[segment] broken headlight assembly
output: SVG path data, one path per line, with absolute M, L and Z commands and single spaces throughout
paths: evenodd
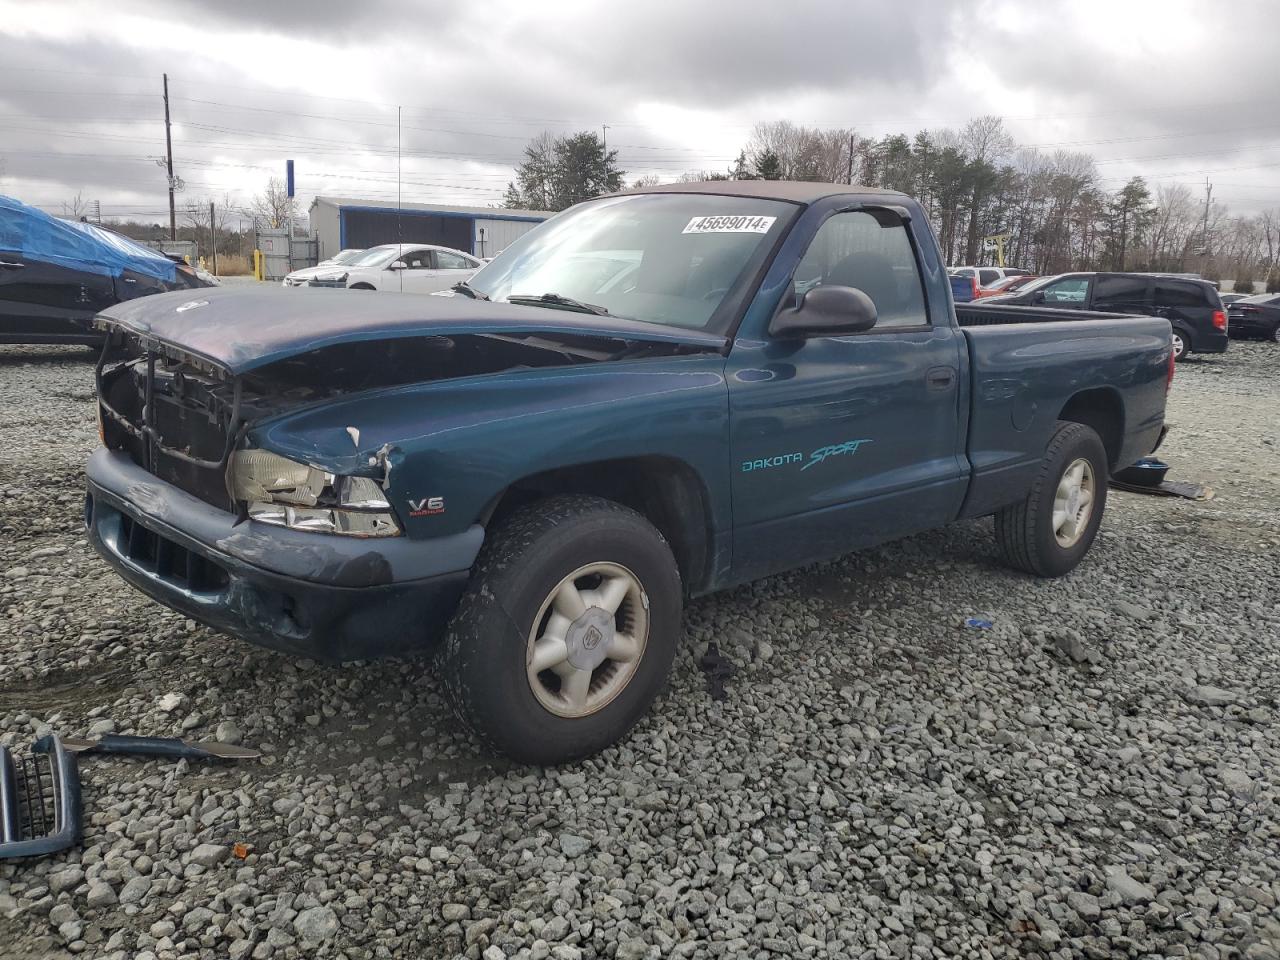
M 397 536 L 401 531 L 383 491 L 377 481 L 365 477 L 339 476 L 261 449 L 245 449 L 234 452 L 229 466 L 230 486 L 234 498 L 245 503 L 249 519 L 306 531 L 363 537 Z

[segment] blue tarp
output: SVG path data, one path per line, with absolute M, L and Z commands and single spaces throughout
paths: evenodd
M 28 258 L 106 276 L 119 277 L 126 269 L 169 282 L 176 279 L 176 264 L 163 255 L 124 237 L 91 224 L 62 220 L 10 197 L 0 195 L 0 252 L 13 252 Z

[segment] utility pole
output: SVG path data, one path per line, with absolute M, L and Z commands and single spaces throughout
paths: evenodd
M 848 159 L 848 184 L 853 185 L 854 167 L 855 143 L 854 134 L 850 134 L 849 140 Z
M 210 221 L 210 244 L 213 273 L 216 277 L 218 274 L 216 240 L 215 213 L 214 201 L 210 201 L 209 207 Z
M 1208 232 L 1208 223 L 1212 190 L 1212 185 L 1206 176 L 1206 196 L 1202 230 L 1203 256 L 1207 259 L 1209 253 Z
M 600 190 L 602 194 L 608 192 L 608 171 L 609 167 L 608 160 L 607 135 L 608 125 L 602 123 L 602 165 L 600 173 L 601 180 L 600 185 Z
M 163 77 L 165 124 L 166 146 L 166 165 L 168 180 L 168 191 L 170 226 L 170 240 L 176 240 L 175 184 L 174 177 L 171 132 L 169 99 L 167 73 Z

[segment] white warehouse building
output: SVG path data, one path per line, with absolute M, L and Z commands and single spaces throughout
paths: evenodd
M 494 256 L 515 240 L 554 214 L 546 211 L 457 206 L 405 202 L 398 205 L 394 202 L 318 196 L 312 201 L 309 211 L 311 234 L 318 242 L 318 258 L 322 260 L 348 248 L 364 248 L 395 242 L 439 244 L 485 258 Z

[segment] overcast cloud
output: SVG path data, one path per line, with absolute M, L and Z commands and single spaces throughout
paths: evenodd
M 53 210 L 77 194 L 101 202 L 103 214 L 160 220 L 167 210 L 164 173 L 153 161 L 164 154 L 161 74 L 170 74 L 176 169 L 187 185 L 182 200 L 224 197 L 243 204 L 294 157 L 303 208 L 315 193 L 387 199 L 396 191 L 396 105 L 401 106 L 404 199 L 484 205 L 498 201 L 526 140 L 545 128 L 560 133 L 605 125 L 629 177 L 728 167 L 758 119 L 854 128 L 864 136 L 961 125 L 976 114 L 998 114 L 1021 143 L 1092 152 L 1108 187 L 1140 172 L 1155 183 L 1214 184 L 1214 196 L 1238 214 L 1280 206 L 1280 63 L 1274 0 L 1020 0 L 709 2 L 456 4 L 321 0 L 256 2 L 0 0 L 0 191 Z

